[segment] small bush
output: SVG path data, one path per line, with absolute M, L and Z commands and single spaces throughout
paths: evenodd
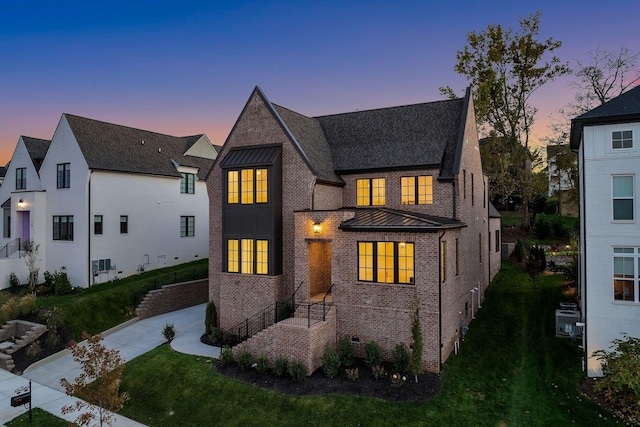
M 595 390 L 601 393 L 605 399 L 623 410 L 621 411 L 635 423 L 640 423 L 640 338 L 630 337 L 626 334 L 622 334 L 624 338 L 613 340 L 609 350 L 597 350 L 592 354 L 601 361 L 604 376 L 595 386 Z
M 373 375 L 375 379 L 380 379 L 384 378 L 386 372 L 384 366 L 380 365 L 375 365 L 377 366 L 372 366 L 371 369 Z
M 53 332 L 49 332 L 49 333 L 45 339 L 44 345 L 49 349 L 53 349 L 57 348 L 60 344 L 61 340 L 60 336 Z
M 551 235 L 553 225 L 551 220 L 549 216 L 542 214 L 537 214 L 534 224 L 534 231 L 538 239 L 545 239 Z
M 289 366 L 288 360 L 284 357 L 281 356 L 275 359 L 273 370 L 274 374 L 278 377 L 282 377 L 288 370 L 288 364 Z
M 400 343 L 395 346 L 394 351 L 394 367 L 397 372 L 404 373 L 408 371 L 410 362 L 410 357 L 408 348 L 405 343 Z
M 175 338 L 176 332 L 174 325 L 172 324 L 167 323 L 163 329 L 162 332 L 163 337 L 169 342 L 170 342 Z
M 253 358 L 251 353 L 249 351 L 245 350 L 238 355 L 238 359 L 237 363 L 241 370 L 246 370 L 250 368 L 253 362 Z
M 234 362 L 234 358 L 232 349 L 228 346 L 223 346 L 221 350 L 220 357 L 220 361 L 223 367 L 227 367 L 231 366 Z
M 72 286 L 70 282 L 66 271 L 66 267 L 62 267 L 60 272 L 56 272 L 56 278 L 55 282 L 54 289 L 56 295 L 63 295 L 71 293 L 72 289 Z
M 21 284 L 20 281 L 17 276 L 14 272 L 11 272 L 9 278 L 9 282 L 11 290 L 14 291 L 18 290 Z
M 327 346 L 322 356 L 322 368 L 325 375 L 329 378 L 335 378 L 339 372 L 339 368 L 341 364 L 341 360 L 340 356 L 333 347 Z
M 33 313 L 37 310 L 37 304 L 35 295 L 31 294 L 25 294 L 27 295 L 13 297 L 7 300 L 0 308 L 0 324 L 4 324 L 6 321 L 13 320 L 26 315 Z
M 357 367 L 356 368 L 350 369 L 345 369 L 346 374 L 348 379 L 352 381 L 356 381 L 359 377 L 359 371 Z
M 217 328 L 217 312 L 216 307 L 213 301 L 209 301 L 206 307 L 205 318 L 205 332 L 208 337 L 212 334 L 213 329 Z
M 49 289 L 53 289 L 55 285 L 55 281 L 57 277 L 57 272 L 51 273 L 49 271 L 45 271 L 43 274 L 44 278 L 44 282 L 43 285 Z
M 367 367 L 371 368 L 374 366 L 378 366 L 382 364 L 382 353 L 380 348 L 378 344 L 374 341 L 370 341 L 365 344 L 364 348 L 365 356 L 365 363 Z
M 294 382 L 301 382 L 306 379 L 307 371 L 306 367 L 303 362 L 297 360 L 290 363 L 288 370 L 289 374 Z
M 41 353 L 42 352 L 42 348 L 38 341 L 34 341 L 27 349 L 26 351 L 26 355 L 30 357 L 34 357 Z
M 215 327 L 213 329 L 212 327 L 210 334 L 208 334 L 209 338 L 212 343 L 217 343 L 222 340 L 223 334 L 223 333 L 222 329 Z
M 268 373 L 270 368 L 270 363 L 268 357 L 264 354 L 260 354 L 257 359 L 256 364 L 256 369 L 258 373 L 264 374 Z
M 342 365 L 348 367 L 353 365 L 355 358 L 355 348 L 352 341 L 351 336 L 346 335 L 342 337 L 339 342 L 339 351 Z
M 524 257 L 524 249 L 522 244 L 520 240 L 519 239 L 516 243 L 514 251 L 517 262 L 520 263 L 523 261 Z

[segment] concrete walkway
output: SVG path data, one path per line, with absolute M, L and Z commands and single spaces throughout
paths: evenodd
M 171 344 L 172 349 L 183 353 L 215 358 L 219 356 L 220 348 L 202 344 L 199 339 L 204 332 L 204 320 L 206 304 L 195 306 L 138 321 L 134 319 L 103 333 L 103 344 L 110 349 L 117 349 L 126 362 L 166 342 L 161 332 L 166 324 L 173 324 L 176 330 L 176 337 Z M 59 379 L 66 378 L 71 381 L 80 374 L 79 365 L 74 362 L 69 351 L 65 350 L 40 361 L 26 369 L 21 377 L 0 369 L 0 423 L 4 424 L 19 415 L 28 411 L 26 407 L 10 407 L 10 397 L 19 394 L 15 391 L 32 381 L 32 404 L 68 421 L 74 421 L 78 414 L 61 415 L 62 406 L 73 404 L 77 399 L 65 395 Z M 115 426 L 142 426 L 144 425 L 116 414 Z

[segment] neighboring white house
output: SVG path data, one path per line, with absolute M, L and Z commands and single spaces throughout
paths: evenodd
M 217 156 L 217 151 L 205 135 L 176 137 L 98 121 L 63 113 L 51 142 L 21 137 L 8 169 L 4 184 L 0 189 L 0 201 L 3 207 L 1 248 L 19 241 L 31 240 L 40 246 L 41 272 L 58 270 L 65 265 L 72 285 L 85 287 L 150 269 L 182 263 L 208 256 L 208 196 L 204 178 Z M 8 279 L 10 258 L 0 260 L 0 288 L 8 286 Z M 29 147 L 39 141 L 46 154 L 39 158 L 35 157 Z M 26 282 L 26 268 L 19 277 Z
M 587 376 L 598 376 L 602 374 L 599 361 L 593 357 L 593 351 L 609 348 L 613 340 L 621 337 L 622 332 L 640 338 L 640 228 L 638 202 L 638 190 L 640 174 L 640 85 L 600 106 L 572 120 L 571 135 L 571 148 L 578 151 L 580 179 L 580 304 L 585 327 L 584 342 Z

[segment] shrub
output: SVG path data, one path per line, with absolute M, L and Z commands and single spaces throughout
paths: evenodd
M 298 360 L 294 360 L 289 366 L 288 371 L 290 375 L 294 382 L 301 382 L 306 379 L 307 371 L 306 367 L 303 362 Z
M 264 354 L 260 354 L 257 359 L 256 364 L 256 369 L 259 373 L 264 374 L 268 373 L 269 369 L 270 369 L 270 365 L 268 357 Z
M 50 331 L 46 338 L 44 343 L 46 347 L 50 349 L 54 349 L 59 346 L 61 340 L 60 336 L 56 333 Z
M 379 379 L 384 378 L 385 374 L 385 370 L 384 366 L 380 365 L 375 365 L 377 366 L 372 366 L 371 369 L 373 375 L 375 379 Z
M 214 302 L 210 300 L 206 306 L 205 319 L 205 332 L 207 336 L 211 335 L 214 328 L 217 328 L 217 311 Z
M 516 243 L 514 251 L 517 262 L 520 263 L 523 261 L 524 257 L 524 249 L 522 244 L 520 240 L 519 239 Z
M 175 338 L 176 332 L 174 325 L 172 324 L 167 323 L 163 329 L 162 332 L 163 337 L 169 342 L 170 342 Z
M 31 357 L 35 357 L 36 356 L 42 352 L 42 348 L 38 341 L 35 341 L 27 348 L 26 352 L 27 356 Z
M 594 387 L 596 391 L 602 393 L 605 399 L 621 409 L 623 413 L 635 422 L 640 422 L 640 338 L 631 337 L 623 333 L 623 338 L 613 340 L 609 350 L 598 350 L 592 354 L 601 361 L 604 376 Z
M 367 367 L 372 368 L 373 366 L 377 366 L 381 365 L 382 361 L 382 355 L 381 350 L 378 344 L 374 341 L 370 341 L 365 344 L 364 348 L 365 356 L 365 363 Z
M 409 368 L 410 361 L 410 357 L 408 348 L 405 343 L 400 343 L 395 346 L 394 351 L 394 367 L 396 372 L 403 373 L 407 372 Z
M 213 343 L 217 343 L 222 340 L 223 334 L 223 333 L 222 329 L 215 327 L 214 326 L 211 331 L 209 335 L 208 335 L 211 342 Z
M 339 372 L 339 368 L 341 364 L 341 360 L 340 356 L 334 348 L 330 346 L 326 346 L 325 350 L 322 356 L 322 368 L 325 375 L 329 378 L 335 378 Z
M 66 267 L 62 267 L 60 272 L 56 272 L 56 278 L 54 288 L 55 286 L 55 295 L 64 295 L 72 292 L 72 287 L 70 282 L 66 271 Z
M 223 346 L 221 350 L 220 357 L 220 361 L 223 367 L 227 367 L 232 365 L 234 362 L 234 358 L 232 349 L 228 346 Z
M 549 216 L 542 214 L 537 214 L 534 224 L 534 231 L 538 239 L 545 239 L 551 234 L 552 228 L 552 222 Z
M 282 377 L 288 370 L 288 364 L 289 366 L 288 360 L 284 357 L 281 356 L 275 359 L 273 370 L 274 374 L 278 377 Z
M 9 281 L 10 287 L 12 290 L 12 291 L 16 291 L 20 286 L 21 285 L 20 281 L 17 276 L 14 272 L 11 272 L 9 277 Z
M 238 355 L 238 366 L 239 366 L 241 370 L 246 370 L 250 368 L 253 362 L 253 358 L 251 353 L 249 351 L 245 350 Z
M 350 336 L 347 335 L 342 337 L 339 342 L 339 350 L 341 358 L 341 362 L 344 366 L 348 367 L 353 365 L 355 357 L 355 349 Z
M 352 381 L 356 381 L 358 379 L 359 375 L 359 371 L 357 367 L 356 368 L 350 369 L 345 369 L 346 374 L 348 379 Z
M 51 273 L 49 271 L 45 271 L 43 274 L 44 278 L 44 282 L 43 285 L 49 289 L 53 289 L 55 284 L 55 281 L 57 277 L 57 272 Z
M 4 324 L 6 321 L 13 320 L 18 318 L 36 312 L 37 306 L 36 297 L 32 294 L 25 294 L 27 295 L 13 297 L 6 301 L 0 308 L 0 324 Z

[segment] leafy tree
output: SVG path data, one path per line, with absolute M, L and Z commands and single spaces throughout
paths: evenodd
M 71 347 L 73 359 L 81 365 L 81 374 L 75 378 L 73 384 L 65 378 L 61 379 L 61 383 L 67 395 L 81 398 L 75 404 L 62 407 L 62 413 L 67 414 L 78 411 L 82 411 L 75 420 L 76 425 L 87 426 L 95 420 L 101 425 L 111 425 L 114 419 L 114 413 L 119 411 L 129 398 L 129 394 L 119 392 L 121 377 L 124 366 L 124 361 L 117 350 L 110 350 L 100 343 L 103 338 L 100 334 L 89 336 L 88 332 L 83 332 L 82 337 L 87 341 L 86 345 L 76 344 Z
M 412 326 L 411 330 L 412 336 L 410 368 L 411 373 L 414 374 L 415 383 L 418 383 L 418 376 L 423 370 L 422 364 L 423 342 L 419 311 L 419 299 L 416 292 L 414 295 L 414 311 L 412 321 Z
M 523 170 L 522 177 L 518 178 L 514 192 L 519 193 L 522 203 L 522 223 L 527 229 L 530 221 L 529 212 L 532 161 L 529 148 L 530 134 L 537 110 L 530 102 L 530 98 L 534 92 L 548 82 L 569 72 L 569 68 L 555 56 L 547 59 L 547 55 L 552 53 L 561 46 L 561 42 L 550 37 L 545 40 L 539 41 L 539 22 L 541 14 L 538 10 L 535 14 L 519 19 L 520 29 L 515 33 L 511 28 L 505 29 L 500 25 L 489 25 L 482 33 L 472 32 L 467 35 L 468 45 L 461 51 L 457 52 L 454 70 L 468 79 L 472 84 L 476 117 L 484 132 L 493 131 L 497 137 L 502 138 L 509 144 L 521 144 L 525 149 L 525 157 L 516 165 Z M 449 94 L 454 92 L 449 88 L 442 88 L 442 93 Z

